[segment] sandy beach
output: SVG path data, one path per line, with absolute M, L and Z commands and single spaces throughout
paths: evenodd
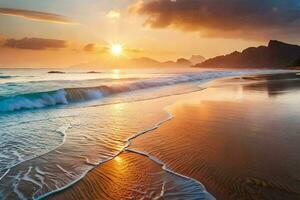
M 205 0 L 92 0 L 88 1 L 50 0 L 0 0 L 0 200 L 217 200 L 300 200 L 300 0 L 235 1 Z
M 52 195 L 48 199 L 171 199 L 185 199 L 187 194 L 192 199 L 210 198 L 209 194 L 199 191 L 203 190 L 197 181 L 201 182 L 210 194 L 219 199 L 300 199 L 300 163 L 299 154 L 300 150 L 298 133 L 300 129 L 299 124 L 300 113 L 298 107 L 300 95 L 300 75 L 295 73 L 290 74 L 253 76 L 224 79 L 207 84 L 205 90 L 188 95 L 183 99 L 166 109 L 174 116 L 172 120 L 166 122 L 157 129 L 146 133 L 134 139 L 128 150 L 118 156 L 94 169 L 80 181 L 65 191 Z M 144 152 L 159 160 L 175 172 L 194 179 L 189 179 L 163 170 L 161 165 L 147 157 L 135 152 Z

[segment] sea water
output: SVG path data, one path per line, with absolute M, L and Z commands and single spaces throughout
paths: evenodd
M 190 69 L 146 70 L 107 70 L 90 72 L 83 70 L 62 70 L 62 72 L 49 73 L 47 69 L 2 69 L 0 75 L 0 199 L 27 199 L 44 197 L 52 193 L 66 188 L 82 178 L 85 174 L 96 166 L 116 156 L 129 145 L 129 139 L 137 134 L 142 133 L 170 117 L 163 108 L 173 101 L 153 102 L 157 99 L 168 96 L 173 96 L 201 90 L 201 84 L 214 79 L 245 74 L 266 73 L 271 71 L 231 70 L 221 71 Z

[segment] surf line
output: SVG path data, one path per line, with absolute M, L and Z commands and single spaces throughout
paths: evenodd
M 5 173 L 0 177 L 0 181 L 9 173 L 10 169 L 7 169 Z
M 50 196 L 64 191 L 70 187 L 74 185 L 84 178 L 87 174 L 96 168 L 105 163 L 112 160 L 117 157 L 122 153 L 127 151 L 133 153 L 138 153 L 133 151 L 135 150 L 130 150 L 129 147 L 131 145 L 131 141 L 140 136 L 149 132 L 153 131 L 157 129 L 163 124 L 173 119 L 174 117 L 171 113 L 166 110 L 166 109 L 167 108 L 163 109 L 167 114 L 168 115 L 167 117 L 150 128 L 144 130 L 126 139 L 125 142 L 126 142 L 124 148 L 120 150 L 117 154 L 112 157 L 102 161 L 102 162 L 96 164 L 88 162 L 87 160 L 87 164 L 94 166 L 94 167 L 82 174 L 79 178 L 74 180 L 68 184 L 60 188 L 46 193 L 38 197 L 33 197 L 33 199 L 38 200 L 40 200 Z M 171 170 L 162 162 L 158 159 L 153 156 L 149 157 L 150 156 L 146 156 L 150 158 L 154 158 L 153 161 L 160 161 L 155 163 L 161 163 L 160 166 L 161 164 L 163 170 L 186 179 L 188 179 L 194 181 L 199 184 L 199 186 L 203 188 L 202 194 L 206 191 L 206 190 L 203 184 L 198 181 L 194 179 L 180 174 L 176 172 Z M 215 200 L 215 199 L 212 195 L 207 192 L 207 196 L 212 197 L 208 200 Z M 196 90 L 191 92 L 197 92 L 205 89 L 207 88 L 201 88 L 200 90 Z M 144 156 L 148 154 L 143 152 Z M 124 102 L 127 103 L 131 103 L 129 102 Z M 146 101 L 148 100 L 144 100 L 142 101 Z M 170 106 L 174 104 L 169 105 Z
M 123 152 L 127 152 L 136 154 L 141 155 L 146 157 L 155 163 L 161 166 L 162 170 L 166 171 L 166 172 L 185 179 L 190 180 L 194 182 L 200 186 L 200 192 L 203 193 L 208 200 L 216 200 L 216 198 L 207 191 L 205 187 L 202 183 L 195 179 L 184 175 L 174 171 L 167 166 L 168 165 L 156 157 L 146 152 L 139 151 L 132 149 L 129 148 L 131 144 L 131 141 L 140 136 L 146 133 L 153 131 L 157 129 L 163 124 L 173 119 L 174 117 L 170 112 L 166 111 L 168 115 L 168 117 L 164 120 L 158 123 L 154 126 L 153 127 L 143 131 L 133 136 L 128 139 L 128 143 L 124 149 L 123 148 Z

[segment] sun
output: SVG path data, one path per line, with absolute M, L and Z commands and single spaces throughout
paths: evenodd
M 113 55 L 118 56 L 122 54 L 123 50 L 123 46 L 120 44 L 113 44 L 112 46 L 111 44 L 110 50 Z

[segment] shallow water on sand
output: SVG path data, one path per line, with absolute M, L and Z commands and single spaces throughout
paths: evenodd
M 115 156 L 126 146 L 128 138 L 140 131 L 147 128 L 152 128 L 148 125 L 156 124 L 169 116 L 162 110 L 160 106 L 153 108 L 145 103 L 129 106 L 122 104 L 116 104 L 98 107 L 83 108 L 72 109 L 67 111 L 74 116 L 63 119 L 71 125 L 67 128 L 66 139 L 63 144 L 52 151 L 29 161 L 21 163 L 11 168 L 8 172 L 1 180 L 0 185 L 1 196 L 6 199 L 22 199 L 34 197 L 38 197 L 44 194 L 64 187 L 72 183 L 80 178 L 88 171 L 100 163 L 105 161 Z M 140 113 L 143 112 L 142 117 Z
M 88 174 L 79 182 L 72 187 L 60 193 L 55 194 L 46 199 L 53 200 L 59 200 L 72 199 L 76 200 L 89 199 L 106 199 L 110 200 L 129 199 L 143 199 L 147 200 L 154 199 L 167 199 L 171 200 L 176 199 L 188 199 L 192 200 L 205 199 L 214 199 L 211 195 L 207 193 L 202 185 L 196 181 L 162 169 L 161 165 L 155 162 L 145 155 L 125 151 L 115 158 L 101 165 Z
M 300 199 L 300 160 L 299 156 L 300 150 L 300 111 L 299 107 L 300 91 L 300 77 L 295 74 L 238 78 L 234 80 L 218 81 L 212 84 L 207 90 L 197 93 L 192 97 L 172 106 L 168 110 L 174 115 L 174 119 L 165 123 L 160 128 L 133 140 L 130 148 L 148 153 L 158 158 L 169 166 L 172 170 L 201 181 L 210 193 L 219 199 Z

